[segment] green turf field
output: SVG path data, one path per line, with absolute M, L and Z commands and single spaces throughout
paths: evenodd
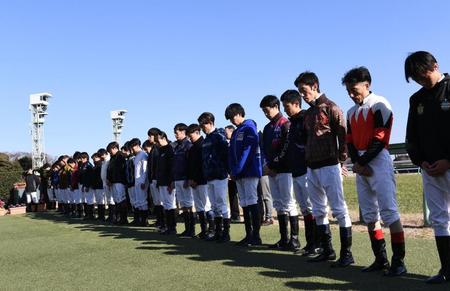
M 238 248 L 231 243 L 223 244 L 159 235 L 151 228 L 120 227 L 85 223 L 79 220 L 68 220 L 53 212 L 47 213 L 0 217 L 0 290 L 278 290 L 292 288 L 298 289 L 345 290 L 450 290 L 450 284 L 429 288 L 422 281 L 425 277 L 436 272 L 439 266 L 433 239 L 408 239 L 406 263 L 410 273 L 403 278 L 384 278 L 378 273 L 367 274 L 361 273 L 361 267 L 373 261 L 367 235 L 354 232 L 354 254 L 357 264 L 345 269 L 331 269 L 327 263 L 312 264 L 306 262 L 304 258 L 283 252 L 270 251 L 263 247 L 255 249 Z M 274 243 L 278 237 L 276 225 L 262 228 L 263 243 Z M 243 224 L 233 224 L 231 236 L 234 242 L 243 236 Z M 336 228 L 334 230 L 334 247 L 338 248 Z

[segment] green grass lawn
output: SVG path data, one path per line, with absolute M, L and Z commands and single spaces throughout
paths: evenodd
M 418 213 L 423 213 L 422 206 L 423 201 L 422 186 L 422 180 L 421 175 L 417 174 L 402 174 L 400 175 L 396 175 L 397 189 L 397 199 L 400 210 L 400 212 L 405 214 Z M 346 201 L 348 205 L 349 209 L 356 210 L 358 209 L 358 203 L 356 190 L 355 177 L 344 177 L 344 190 Z
M 430 288 L 421 281 L 439 268 L 434 241 L 429 239 L 408 239 L 406 263 L 410 274 L 400 278 L 383 278 L 380 273 L 361 274 L 361 267 L 373 261 L 367 235 L 354 232 L 354 250 L 356 265 L 343 269 L 331 269 L 328 263 L 310 264 L 303 258 L 289 253 L 272 251 L 264 247 L 252 249 L 235 247 L 233 243 L 221 244 L 190 239 L 181 239 L 174 236 L 161 236 L 152 228 L 142 228 L 120 227 L 86 223 L 79 220 L 67 220 L 54 212 L 0 217 L 0 290 L 270 290 L 293 289 L 349 290 L 424 290 Z M 274 243 L 278 237 L 277 225 L 262 228 L 262 238 L 265 243 Z M 233 224 L 231 236 L 235 242 L 243 236 L 243 224 Z M 450 285 L 431 287 L 430 290 L 450 290 Z M 338 249 L 338 233 L 334 228 L 334 247 Z

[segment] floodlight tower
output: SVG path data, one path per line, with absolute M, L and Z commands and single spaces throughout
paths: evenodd
M 45 118 L 48 114 L 47 112 L 48 102 L 49 98 L 53 96 L 49 93 L 38 93 L 34 94 L 31 94 L 30 97 L 29 109 L 32 115 L 31 127 L 32 127 L 31 133 L 32 137 L 32 168 L 42 167 L 45 160 L 44 141 L 44 126 Z
M 122 131 L 124 119 L 125 119 L 125 115 L 127 112 L 127 110 L 114 110 L 110 113 L 113 125 L 113 130 L 114 140 L 117 142 L 119 142 L 120 135 Z

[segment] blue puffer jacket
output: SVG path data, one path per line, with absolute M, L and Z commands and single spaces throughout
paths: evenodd
M 226 139 L 224 130 L 220 128 L 221 129 L 215 129 L 212 133 L 207 134 L 202 145 L 202 167 L 204 176 L 207 181 L 216 180 L 222 180 L 228 177 L 228 144 Z
M 236 178 L 257 177 L 261 177 L 262 173 L 261 161 L 261 157 L 259 145 L 259 139 L 256 127 L 256 123 L 252 120 L 247 119 L 234 130 L 230 142 L 228 158 L 231 175 Z
M 192 144 L 187 137 L 185 139 L 171 143 L 174 150 L 174 158 L 173 162 L 172 173 L 174 181 L 185 180 L 187 179 L 188 152 Z

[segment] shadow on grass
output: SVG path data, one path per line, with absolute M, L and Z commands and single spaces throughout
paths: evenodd
M 66 223 L 81 224 L 77 228 L 83 231 L 97 232 L 100 236 L 111 237 L 118 239 L 132 239 L 136 241 L 142 241 L 142 245 L 136 248 L 143 251 L 150 251 L 154 250 L 163 251 L 167 255 L 182 255 L 192 260 L 199 261 L 223 261 L 224 265 L 232 267 L 255 267 L 267 269 L 258 273 L 258 275 L 289 280 L 285 286 L 296 289 L 345 290 L 425 290 L 428 286 L 422 281 L 427 277 L 417 274 L 408 274 L 402 277 L 394 278 L 384 278 L 381 273 L 361 273 L 361 266 L 352 266 L 341 269 L 331 269 L 328 263 L 308 263 L 305 258 L 288 253 L 269 250 L 265 247 L 245 248 L 234 246 L 233 242 L 222 244 L 214 242 L 207 242 L 196 239 L 187 239 L 174 236 L 162 236 L 153 228 L 105 225 L 94 222 L 89 222 L 78 219 L 71 219 L 51 212 L 49 213 L 38 213 L 28 216 L 33 219 L 50 220 L 56 223 Z M 433 286 L 432 290 L 448 290 L 448 283 L 440 286 Z

